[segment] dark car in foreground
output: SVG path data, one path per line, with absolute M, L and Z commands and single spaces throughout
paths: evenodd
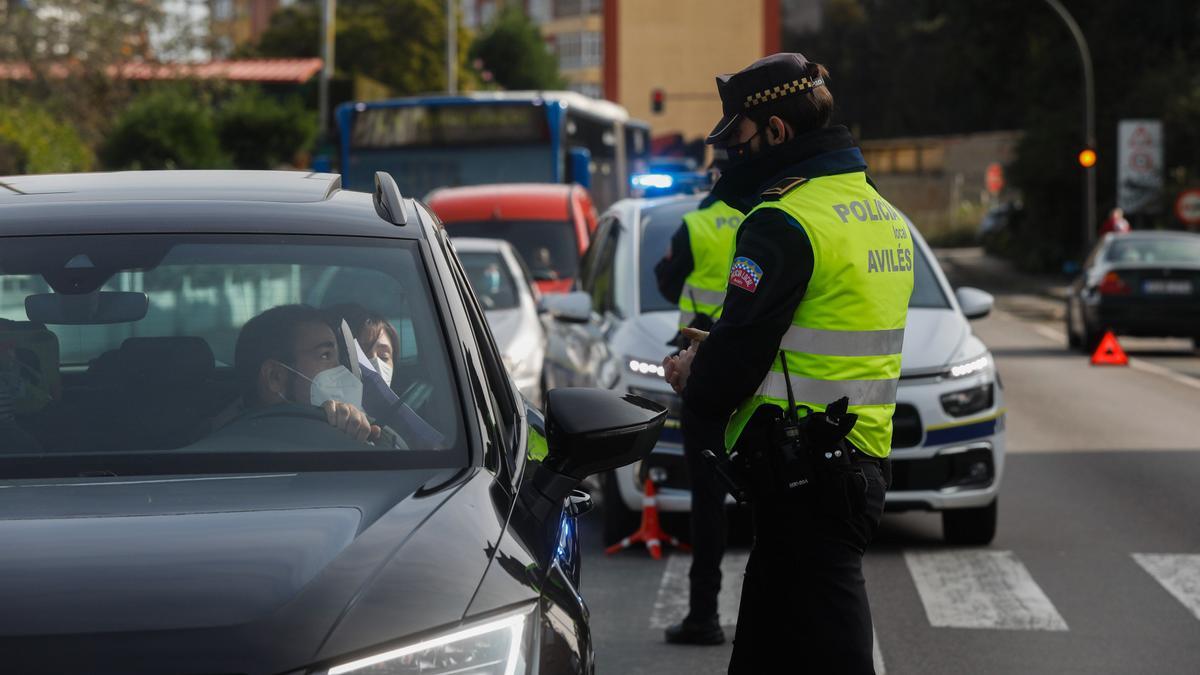
M 1066 303 L 1066 330 L 1070 345 L 1089 353 L 1095 350 L 1106 331 L 1110 330 L 1119 335 L 1191 338 L 1195 347 L 1200 349 L 1200 234 L 1183 232 L 1152 231 L 1106 234 L 1085 261 L 1081 274 L 1070 287 Z
M 576 488 L 583 478 L 644 458 L 658 437 L 665 411 L 647 400 L 594 389 L 550 391 L 544 416 L 520 399 L 448 238 L 435 217 L 380 173 L 375 194 L 342 191 L 337 176 L 270 172 L 134 173 L 0 178 L 0 607 L 0 671 L 16 673 L 480 673 L 592 673 L 594 668 L 587 610 L 579 594 L 580 564 L 574 519 L 590 507 L 590 498 Z M 366 346 L 344 320 L 255 333 L 263 316 L 340 316 L 348 302 L 380 315 L 393 330 L 390 370 L 361 354 Z M 370 434 L 317 407 L 316 401 L 358 403 L 376 426 Z

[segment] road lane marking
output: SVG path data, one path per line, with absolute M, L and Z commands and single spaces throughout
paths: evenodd
M 650 620 L 650 628 L 663 629 L 683 619 L 688 612 L 690 587 L 688 574 L 692 559 L 690 554 L 672 553 L 667 558 Z M 745 553 L 726 553 L 721 562 L 722 584 L 718 599 L 718 611 L 722 626 L 733 627 L 736 623 L 744 574 L 749 555 Z
M 1131 555 L 1137 563 L 1195 616 L 1200 620 L 1200 554 L 1143 554 L 1135 553 Z
M 877 634 L 873 625 L 872 629 L 873 649 L 873 658 L 874 668 L 876 675 L 885 675 L 886 671 Z
M 938 627 L 1067 631 L 1068 625 L 1013 552 L 975 549 L 945 552 L 904 552 L 905 560 L 924 606 L 930 625 Z
M 1146 361 L 1141 358 L 1129 357 L 1129 367 L 1137 370 L 1162 377 L 1191 388 L 1200 390 L 1200 379 L 1172 371 L 1171 369 Z M 1040 323 L 1030 322 L 1003 310 L 997 310 L 997 314 L 1003 315 L 1005 319 L 1027 324 L 1036 334 L 1063 345 L 1068 341 L 1065 333 Z

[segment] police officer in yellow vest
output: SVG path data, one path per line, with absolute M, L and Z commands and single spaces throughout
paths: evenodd
M 710 464 L 699 455 L 703 450 L 720 447 L 725 426 L 716 420 L 695 416 L 685 409 L 682 414 L 681 429 L 692 495 L 691 510 L 691 542 L 693 553 L 689 574 L 689 611 L 682 621 L 668 627 L 665 632 L 666 641 L 677 644 L 716 645 L 726 641 L 718 614 L 718 599 L 722 578 L 720 566 L 726 543 L 725 490 Z M 709 330 L 720 315 L 735 245 L 735 236 L 745 214 L 721 199 L 717 189 L 699 203 L 699 208 L 684 215 L 682 224 L 673 236 L 665 256 L 655 267 L 659 290 L 665 298 L 677 303 L 680 309 L 679 327 Z M 688 340 L 678 338 L 672 344 L 688 347 Z M 742 208 L 749 211 L 753 204 L 745 203 Z
M 667 376 L 693 414 L 728 420 L 725 446 L 741 454 L 756 452 L 783 467 L 778 484 L 754 488 L 755 541 L 745 578 L 729 673 L 801 672 L 873 673 L 871 617 L 860 563 L 878 525 L 890 476 L 889 453 L 907 307 L 913 284 L 913 246 L 905 220 L 871 185 L 861 152 L 845 127 L 830 126 L 833 104 L 824 68 L 797 54 L 777 54 L 758 61 L 738 73 L 716 78 L 724 114 L 707 141 L 726 147 L 733 165 L 722 176 L 758 191 L 762 200 L 747 216 L 740 229 L 721 317 L 704 340 L 667 362 Z M 791 473 L 802 464 L 780 459 L 778 427 L 771 427 L 788 406 L 789 384 L 801 415 L 824 420 L 827 405 L 845 396 L 852 426 L 826 447 L 794 454 L 808 462 L 800 473 Z

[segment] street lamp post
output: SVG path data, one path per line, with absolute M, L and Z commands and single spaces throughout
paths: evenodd
M 325 140 L 329 127 L 329 85 L 334 72 L 335 48 L 336 6 L 336 0 L 324 0 L 321 21 L 321 49 L 323 62 L 319 82 L 319 121 L 320 137 Z
M 1084 147 L 1094 149 L 1096 145 L 1095 127 L 1093 67 L 1089 49 L 1081 28 L 1059 0 L 1046 0 L 1047 4 L 1057 13 L 1070 30 L 1079 51 L 1084 77 Z M 1084 166 L 1085 180 L 1085 193 L 1083 233 L 1084 254 L 1090 249 L 1093 243 L 1096 224 L 1096 179 L 1094 162 L 1089 166 Z

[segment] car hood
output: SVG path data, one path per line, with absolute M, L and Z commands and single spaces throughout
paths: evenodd
M 666 345 L 678 332 L 679 312 L 674 310 L 642 313 L 629 320 L 627 335 L 623 336 L 630 344 L 620 345 L 627 355 L 656 362 L 677 349 Z
M 419 611 L 391 616 L 389 640 L 461 618 L 488 563 L 485 555 L 460 560 L 453 546 L 433 546 L 427 525 L 455 491 L 449 470 L 427 470 L 98 480 L 24 481 L 0 488 L 0 607 L 0 658 L 21 672 L 92 671 L 98 662 L 115 672 L 190 672 L 276 672 L 310 664 L 339 624 L 355 620 L 350 608 L 370 601 L 379 578 L 417 589 L 443 582 L 437 601 Z M 440 566 L 395 564 L 406 557 L 435 557 L 444 550 Z M 462 589 L 443 586 L 447 569 L 460 576 Z M 455 537 L 453 522 L 447 521 L 434 540 Z M 362 648 L 342 639 L 340 649 Z
M 902 376 L 919 375 L 942 370 L 954 358 L 971 333 L 966 319 L 952 309 L 909 308 L 902 354 Z

